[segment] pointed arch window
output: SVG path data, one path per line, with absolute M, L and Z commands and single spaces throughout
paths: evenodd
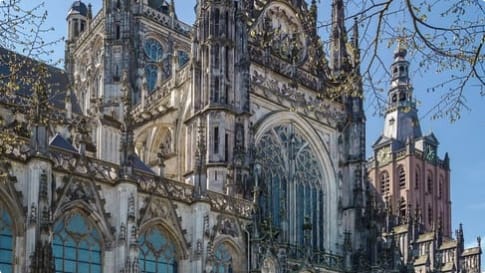
M 231 253 L 226 244 L 221 244 L 215 249 L 214 254 L 215 261 L 214 262 L 214 273 L 232 273 L 233 271 L 233 259 L 231 255 Z
M 5 273 L 13 273 L 13 223 L 12 219 L 9 214 L 4 207 L 0 203 L 0 272 Z
M 158 75 L 158 68 L 157 64 L 162 60 L 164 56 L 164 52 L 161 43 L 156 40 L 157 39 L 149 38 L 144 42 L 144 50 L 147 61 L 147 65 L 145 67 L 145 74 L 147 83 L 147 87 L 150 92 L 154 90 L 156 86 Z M 161 67 L 168 67 L 170 66 L 165 64 Z
M 94 225 L 82 214 L 78 212 L 74 212 L 65 216 L 57 221 L 54 225 L 54 231 L 53 250 L 55 262 L 55 270 L 59 273 L 63 272 L 82 273 L 102 273 L 102 253 L 101 246 L 102 246 L 100 233 Z
M 150 273 L 177 273 L 177 262 L 176 249 L 174 244 L 159 226 L 153 226 L 147 230 L 140 236 L 139 243 L 140 247 L 139 258 L 139 268 L 141 272 Z
M 263 220 L 279 233 L 278 239 L 293 246 L 302 246 L 307 245 L 316 250 L 324 248 L 323 234 L 324 220 L 324 195 L 322 187 L 324 181 L 320 163 L 310 145 L 300 134 L 296 127 L 290 124 L 276 126 L 264 133 L 258 144 L 257 160 L 261 162 L 264 171 L 261 178 L 263 191 L 260 201 L 261 212 Z M 294 255 L 300 255 L 295 250 Z

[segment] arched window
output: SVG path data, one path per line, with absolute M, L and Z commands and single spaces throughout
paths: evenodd
M 5 208 L 4 209 L 0 203 L 0 272 L 5 273 L 13 273 L 13 221 L 8 213 Z
M 278 238 L 281 242 L 288 243 L 293 247 L 308 245 L 317 250 L 323 250 L 324 244 L 323 236 L 324 232 L 324 195 L 322 187 L 323 182 L 323 173 L 318 160 L 309 143 L 301 136 L 296 128 L 289 124 L 274 127 L 263 134 L 258 145 L 258 152 L 257 157 L 264 171 L 262 175 L 262 192 L 260 203 L 262 218 L 264 222 L 272 225 L 272 229 L 279 233 Z M 296 250 L 294 255 L 300 255 Z
M 147 83 L 147 87 L 150 92 L 154 90 L 156 86 L 158 75 L 158 67 L 156 64 L 162 60 L 164 53 L 162 46 L 158 41 L 152 38 L 148 38 L 144 43 L 144 50 L 147 60 L 147 64 L 145 67 L 145 74 Z
M 381 193 L 383 196 L 388 195 L 390 192 L 390 177 L 388 172 L 387 171 L 383 171 L 380 176 L 380 179 Z
M 399 181 L 399 185 L 401 189 L 404 189 L 406 186 L 406 174 L 403 166 L 401 164 L 398 168 Z
M 175 244 L 166 236 L 159 226 L 154 226 L 143 232 L 139 239 L 140 250 L 139 255 L 139 268 L 141 272 L 150 273 L 177 273 L 177 264 Z
M 53 250 L 55 262 L 55 270 L 60 273 L 67 272 L 100 273 L 102 269 L 101 237 L 99 232 L 96 228 L 85 216 L 78 212 L 67 215 L 56 222 L 54 226 L 54 231 Z
M 215 259 L 214 264 L 214 268 L 213 272 L 216 273 L 232 273 L 233 271 L 233 261 L 230 250 L 228 248 L 225 244 L 221 244 L 219 245 L 218 245 L 214 252 L 214 257 Z

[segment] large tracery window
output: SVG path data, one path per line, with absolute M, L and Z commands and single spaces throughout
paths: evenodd
M 166 236 L 159 226 L 153 226 L 144 232 L 140 237 L 139 242 L 140 246 L 139 261 L 139 267 L 141 272 L 148 273 L 177 273 L 177 264 L 175 244 Z
M 3 208 L 0 203 L 0 272 L 5 273 L 13 273 L 13 222 L 10 216 L 7 211 Z
M 85 216 L 77 212 L 75 212 L 64 217 L 56 222 L 54 226 L 54 231 L 53 250 L 55 261 L 55 271 L 61 273 L 98 273 L 102 272 L 102 268 L 101 237 L 99 232 L 93 224 L 88 221 Z
M 214 254 L 215 260 L 214 273 L 231 273 L 233 272 L 232 263 L 232 256 L 229 254 L 231 253 L 228 248 L 225 244 L 220 244 L 215 250 Z
M 322 188 L 324 182 L 320 163 L 310 145 L 299 133 L 297 129 L 291 124 L 287 124 L 274 127 L 266 132 L 259 141 L 257 159 L 262 165 L 262 193 L 260 201 L 261 212 L 264 221 L 280 232 L 279 240 L 297 247 L 309 246 L 316 250 L 322 250 L 324 246 L 323 236 L 324 218 L 324 196 Z
M 144 43 L 144 51 L 147 59 L 147 63 L 145 67 L 145 74 L 147 83 L 147 87 L 150 92 L 154 90 L 156 86 L 158 75 L 158 68 L 157 64 L 162 61 L 164 56 L 164 52 L 161 44 L 156 40 L 152 38 L 148 38 Z

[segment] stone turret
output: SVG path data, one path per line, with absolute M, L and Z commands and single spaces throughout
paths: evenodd
M 80 35 L 82 33 L 87 29 L 90 18 L 89 17 L 90 12 L 91 8 L 91 5 L 87 6 L 81 1 L 75 1 L 71 6 L 67 16 L 68 26 L 68 30 L 67 41 L 75 41 Z
M 242 1 L 222 1 L 218 2 L 200 1 L 196 7 L 197 19 L 194 37 L 194 48 L 193 85 L 196 90 L 193 92 L 194 112 L 202 111 L 197 114 L 194 120 L 192 142 L 199 142 L 201 138 L 205 140 L 205 154 L 199 159 L 205 162 L 204 167 L 206 174 L 198 174 L 195 176 L 206 176 L 207 189 L 231 194 L 242 191 L 244 180 L 247 175 L 246 156 L 249 122 L 248 115 L 248 92 L 247 79 L 249 71 L 249 63 L 247 59 L 247 34 L 242 21 Z M 196 132 L 205 136 L 196 136 Z M 197 124 L 204 124 L 203 128 Z M 194 181 L 199 179 L 194 177 Z

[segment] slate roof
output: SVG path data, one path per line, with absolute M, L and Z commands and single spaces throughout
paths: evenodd
M 24 101 L 32 96 L 32 88 L 27 81 L 36 75 L 32 73 L 34 67 L 43 63 L 27 57 L 4 48 L 0 47 L 0 86 L 3 87 L 6 83 L 7 79 L 2 79 L 2 76 L 7 76 L 10 72 L 10 68 L 8 65 L 8 60 L 15 58 L 16 63 L 23 63 L 24 67 L 20 71 L 18 77 L 26 79 L 19 82 L 19 88 L 16 92 L 18 102 Z M 65 104 L 66 96 L 69 85 L 69 81 L 66 72 L 63 70 L 50 65 L 46 65 L 48 77 L 47 84 L 49 89 L 49 100 L 56 109 L 63 110 L 65 109 Z M 80 114 L 82 113 L 79 103 L 75 95 L 71 91 L 70 98 L 73 113 Z
M 65 150 L 71 152 L 78 153 L 77 149 L 76 149 L 66 140 L 58 133 L 52 138 L 52 139 L 50 142 L 50 146 L 51 146 Z
M 134 158 L 133 165 L 134 169 L 149 173 L 155 175 L 156 175 L 151 168 L 146 165 L 136 154 Z

